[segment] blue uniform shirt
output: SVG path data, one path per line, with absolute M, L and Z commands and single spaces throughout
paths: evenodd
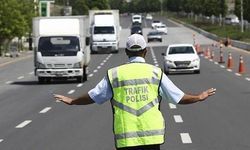
M 160 92 L 160 96 L 162 96 L 162 98 L 167 100 L 171 103 L 177 104 L 182 98 L 184 95 L 184 94 L 179 88 L 175 86 L 171 80 L 163 73 L 162 80 L 161 80 L 159 92 Z M 91 89 L 88 93 L 91 98 L 91 99 L 95 101 L 95 103 L 101 104 L 111 99 L 112 97 L 112 90 L 108 80 L 108 78 L 106 75 L 96 86 L 95 88 Z M 141 57 L 131 57 L 129 60 L 129 62 L 145 62 L 145 59 Z

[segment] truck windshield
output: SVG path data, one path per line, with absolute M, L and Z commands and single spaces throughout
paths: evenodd
M 94 27 L 94 34 L 114 34 L 114 27 Z
M 56 56 L 54 55 L 63 56 L 75 56 L 80 49 L 79 40 L 77 37 L 69 36 L 55 36 L 53 37 L 42 37 L 39 39 L 38 50 L 38 51 L 42 53 L 42 56 Z

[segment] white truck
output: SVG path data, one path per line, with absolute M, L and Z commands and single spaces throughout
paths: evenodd
M 91 37 L 90 44 L 90 48 L 92 53 L 105 52 L 116 52 L 116 54 L 119 50 L 119 46 L 120 30 L 121 30 L 119 18 L 119 10 L 89 10 L 89 22 Z
M 90 61 L 90 53 L 89 44 L 88 29 L 87 16 L 59 16 L 55 17 L 37 17 L 33 18 L 33 30 L 34 52 L 34 58 L 35 74 L 38 78 L 39 83 L 50 82 L 51 79 L 56 78 L 76 78 L 78 82 L 82 82 L 87 80 L 87 67 Z

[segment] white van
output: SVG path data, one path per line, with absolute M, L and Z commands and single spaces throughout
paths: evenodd
M 141 24 L 142 22 L 142 16 L 140 15 L 133 15 L 132 18 L 132 23 L 135 24 L 133 23 L 137 23 Z

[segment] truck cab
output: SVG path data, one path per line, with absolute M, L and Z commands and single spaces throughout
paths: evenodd
M 90 60 L 89 43 L 89 39 L 84 32 L 84 18 L 80 17 L 52 17 L 48 18 L 44 17 L 38 17 L 33 19 L 33 30 L 35 46 L 34 53 L 34 58 L 35 74 L 38 78 L 39 83 L 49 82 L 52 78 L 76 78 L 78 82 L 82 82 L 87 80 L 87 71 L 86 69 Z
M 140 15 L 133 15 L 132 18 L 132 23 L 135 24 L 137 23 L 140 24 L 142 23 L 142 16 Z
M 106 52 L 115 52 L 117 53 L 119 49 L 119 26 L 120 28 L 119 21 L 119 13 L 116 11 L 108 10 L 110 11 L 100 10 L 96 11 L 92 10 L 90 10 L 89 16 L 91 22 L 90 26 L 91 36 L 91 52 L 93 53 Z

